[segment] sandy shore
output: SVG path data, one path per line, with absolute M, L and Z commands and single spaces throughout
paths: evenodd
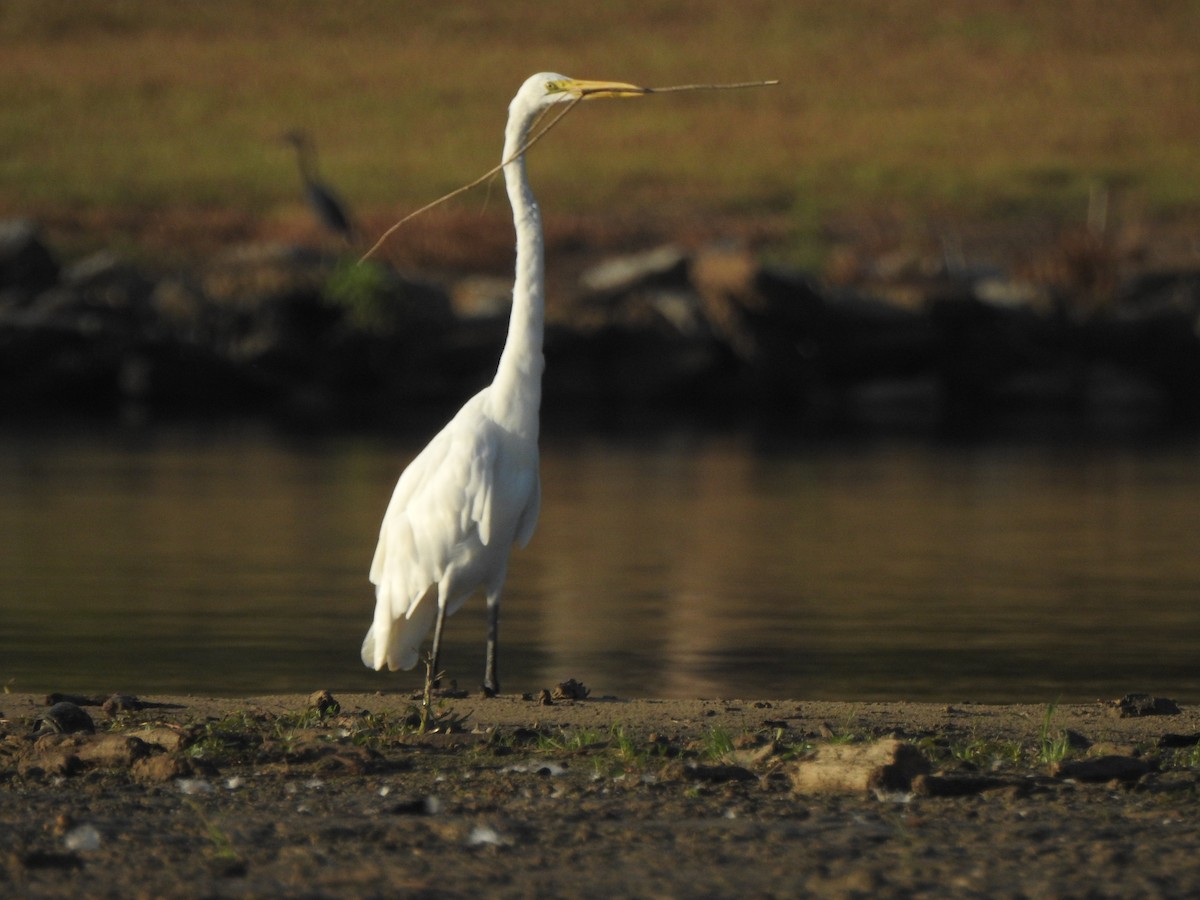
M 188 697 L 84 698 L 49 715 L 46 696 L 0 695 L 0 894 L 35 897 L 463 896 L 486 891 L 489 896 L 1191 896 L 1200 892 L 1200 708 L 1166 702 L 1061 706 L 811 702 L 807 701 L 560 699 L 546 706 L 536 697 L 445 698 L 430 732 L 417 734 L 410 696 L 334 693 L 335 706 L 303 695 L 223 699 Z M 884 787 L 854 760 L 896 746 L 917 766 Z M 805 775 L 836 756 L 838 778 L 814 781 Z

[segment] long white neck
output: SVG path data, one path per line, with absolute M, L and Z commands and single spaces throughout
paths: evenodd
M 515 279 L 508 336 L 491 389 L 494 412 L 500 423 L 516 431 L 536 437 L 544 360 L 542 350 L 544 326 L 544 265 L 541 218 L 537 203 L 530 188 L 523 154 L 505 165 L 504 174 L 508 195 L 513 212 L 517 243 Z M 526 142 L 534 111 L 514 109 L 510 115 L 502 159 L 509 160 Z

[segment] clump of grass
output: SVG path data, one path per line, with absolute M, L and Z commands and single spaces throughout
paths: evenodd
M 253 763 L 264 755 L 288 754 L 293 746 L 304 737 L 333 742 L 345 741 L 354 745 L 375 749 L 418 730 L 421 716 L 414 706 L 400 716 L 368 712 L 352 716 L 340 716 L 333 723 L 330 716 L 315 708 L 275 715 L 257 714 L 241 709 L 222 718 L 209 720 L 192 726 L 192 739 L 187 748 L 192 758 L 220 765 Z
M 416 706 L 412 704 L 402 715 L 394 716 L 384 713 L 365 712 L 359 715 L 346 719 L 342 725 L 340 735 L 355 745 L 375 749 L 409 735 L 420 733 L 422 728 L 422 713 Z M 440 712 L 434 712 L 430 721 L 425 723 L 426 730 L 436 730 L 446 724 L 446 714 Z M 454 718 L 456 723 L 461 720 Z
M 1178 769 L 1200 769 L 1200 744 L 1195 744 L 1189 747 L 1177 748 L 1163 752 L 1159 757 L 1159 765 L 1163 770 Z
M 606 747 L 606 742 L 599 732 L 585 728 L 579 729 L 561 729 L 555 732 L 539 735 L 535 743 L 535 748 L 541 752 L 576 753 Z
M 715 762 L 721 762 L 727 759 L 733 752 L 735 748 L 734 739 L 726 729 L 719 727 L 715 727 L 706 731 L 701 740 L 700 754 L 702 758 Z
M 1047 705 L 1039 732 L 1037 758 L 1040 763 L 1053 764 L 1063 761 L 1070 749 L 1070 741 L 1065 731 L 1060 729 L 1056 732 L 1051 725 L 1057 705 L 1056 701 Z
M 262 721 L 247 711 L 241 710 L 219 719 L 206 721 L 193 729 L 194 737 L 187 750 L 193 758 L 219 764 L 225 764 L 251 761 L 264 741 Z
M 943 737 L 927 737 L 917 742 L 917 746 L 938 766 L 953 763 L 980 771 L 986 771 L 1004 767 L 1018 767 L 1025 756 L 1026 748 L 1020 741 L 1002 740 L 972 736 L 958 741 Z
M 611 729 L 611 740 L 610 745 L 614 753 L 623 761 L 629 763 L 636 763 L 641 761 L 645 753 L 628 734 L 622 725 L 614 724 Z

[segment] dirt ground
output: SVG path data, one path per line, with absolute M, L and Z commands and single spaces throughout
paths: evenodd
M 584 691 L 570 681 L 543 696 L 444 697 L 428 730 L 419 734 L 413 698 L 405 695 L 65 698 L 20 694 L 0 695 L 0 895 L 27 897 L 328 897 L 487 896 L 1145 897 L 1200 896 L 1200 709 L 1147 698 L 1060 707 L 783 701 L 578 699 Z M 882 780 L 844 761 L 873 749 L 897 746 L 916 767 Z M 834 756 L 843 778 L 815 787 L 802 776 Z

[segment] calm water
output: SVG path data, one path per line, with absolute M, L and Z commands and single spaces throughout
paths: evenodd
M 952 448 L 905 442 L 764 444 L 747 436 L 673 434 L 651 438 L 549 437 L 543 443 L 544 502 L 540 527 L 529 549 L 514 554 L 502 616 L 500 674 L 506 691 L 530 691 L 575 676 L 599 695 L 968 700 L 1087 700 L 1140 690 L 1200 702 L 1200 442 L 1145 448 L 1028 442 Z M 238 693 L 416 687 L 420 673 L 377 674 L 362 667 L 357 652 L 374 603 L 367 575 L 379 522 L 396 477 L 418 445 L 386 437 L 289 438 L 261 426 L 9 431 L 0 437 L 0 682 L 18 690 Z M 483 604 L 478 598 L 449 622 L 445 666 L 464 686 L 477 686 L 482 672 Z

